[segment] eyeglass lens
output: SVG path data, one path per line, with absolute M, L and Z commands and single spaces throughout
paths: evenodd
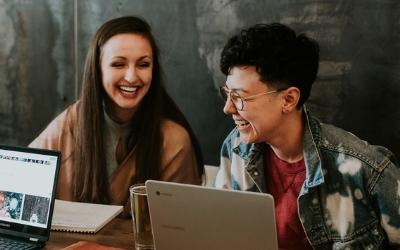
M 243 101 L 239 94 L 232 90 L 230 90 L 230 91 L 223 86 L 224 87 L 220 87 L 220 90 L 221 96 L 225 101 L 226 102 L 228 98 L 228 96 L 229 94 L 232 102 L 239 111 L 243 110 Z

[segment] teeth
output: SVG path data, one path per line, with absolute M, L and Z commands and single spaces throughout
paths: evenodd
M 244 120 L 236 120 L 235 123 L 237 126 L 243 127 L 249 124 L 250 123 Z
M 121 86 L 119 88 L 124 91 L 129 92 L 133 92 L 137 91 L 138 87 Z

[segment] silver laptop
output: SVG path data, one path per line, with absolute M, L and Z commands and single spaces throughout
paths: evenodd
M 271 195 L 258 193 L 215 189 L 207 187 L 149 180 L 146 184 L 152 226 L 156 250 L 244 250 L 277 250 L 277 241 L 274 208 L 274 201 Z
M 38 149 L 0 145 L 0 249 L 38 249 L 44 246 L 45 242 L 48 241 L 55 198 L 55 192 L 60 162 L 60 152 Z

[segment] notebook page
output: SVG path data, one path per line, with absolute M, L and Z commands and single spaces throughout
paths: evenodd
M 60 200 L 56 199 L 54 208 L 53 219 L 51 229 L 55 230 L 73 232 L 78 232 L 95 233 L 99 230 L 114 218 L 123 210 L 123 206 L 109 205 L 95 204 L 89 203 L 75 202 Z

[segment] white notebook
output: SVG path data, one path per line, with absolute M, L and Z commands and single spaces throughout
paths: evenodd
M 114 218 L 123 210 L 123 206 L 109 205 L 94 204 L 90 203 L 74 202 L 61 200 L 56 199 L 55 202 L 51 230 L 74 232 L 91 233 L 95 233 L 99 230 Z

